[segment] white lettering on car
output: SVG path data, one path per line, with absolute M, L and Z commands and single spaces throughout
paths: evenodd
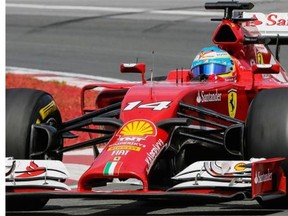
M 151 103 L 141 104 L 142 101 L 135 101 L 133 102 L 129 102 L 125 108 L 124 107 L 123 111 L 127 111 L 131 110 L 135 108 L 142 109 L 151 109 L 156 111 L 160 111 L 164 109 L 168 109 L 171 102 L 172 101 L 165 101 L 155 102 Z
M 218 93 L 218 92 L 217 88 L 215 93 L 205 93 L 205 91 L 198 91 L 198 94 L 196 99 L 197 103 L 215 102 L 218 102 L 222 100 L 222 93 Z
M 255 184 L 259 184 L 264 182 L 271 181 L 272 179 L 272 174 L 268 169 L 268 173 L 264 174 L 265 173 L 261 174 L 259 173 L 261 172 L 257 172 L 255 177 L 254 180 Z
M 153 164 L 153 163 L 157 157 L 158 156 L 165 145 L 165 144 L 160 138 L 155 144 L 154 143 L 152 148 L 148 153 L 147 151 L 147 155 L 145 161 L 147 163 L 148 167 L 146 171 L 148 172 Z

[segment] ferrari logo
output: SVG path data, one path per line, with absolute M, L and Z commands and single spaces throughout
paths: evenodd
M 257 64 L 264 64 L 264 61 L 262 53 L 258 52 L 257 55 Z
M 122 158 L 119 156 L 115 156 L 117 157 L 114 157 L 113 161 L 118 161 Z
M 228 108 L 229 116 L 233 118 L 234 118 L 236 114 L 237 104 L 237 93 L 235 89 L 231 89 L 228 93 Z

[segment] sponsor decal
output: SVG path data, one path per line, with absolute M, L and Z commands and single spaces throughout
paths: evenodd
M 155 159 L 160 153 L 163 148 L 166 144 L 160 139 L 154 144 L 153 145 L 152 149 L 148 152 L 147 153 L 145 161 L 147 164 L 148 165 L 147 172 L 149 171 L 152 165 L 155 160 Z
M 118 161 L 122 158 L 119 156 L 115 157 L 114 157 L 113 161 Z
M 198 94 L 196 100 L 197 103 L 215 102 L 218 102 L 222 100 L 222 93 L 218 93 L 218 89 L 216 89 L 215 93 L 205 93 L 205 91 L 198 91 Z
M 138 144 L 139 141 L 140 143 L 140 141 L 145 139 L 141 137 L 140 137 L 121 137 L 118 139 L 120 142 L 124 142 L 128 143 L 129 142 L 134 143 L 134 142 Z
M 238 171 L 244 171 L 246 169 L 245 164 L 246 163 L 237 163 L 234 167 L 235 170 Z
M 272 76 L 269 74 L 262 74 L 262 78 L 264 79 L 268 79 Z
M 267 18 L 266 25 L 269 26 L 288 26 L 288 18 L 287 14 L 283 13 L 277 13 L 279 14 L 272 13 L 268 15 L 267 14 L 266 20 Z
M 122 162 L 120 161 L 109 161 L 111 162 L 107 162 L 105 166 L 103 171 L 103 175 L 117 175 L 115 176 L 119 175 L 119 172 L 122 165 Z
M 248 26 L 254 25 L 258 27 L 256 28 L 262 33 L 260 34 L 266 35 L 273 34 L 271 35 L 279 34 L 281 35 L 282 33 L 285 34 L 287 33 L 288 19 L 288 13 L 286 12 L 265 14 L 261 13 L 256 13 L 244 12 L 243 14 L 243 18 L 253 18 L 258 20 L 250 21 L 246 22 L 245 25 Z
M 236 114 L 237 106 L 237 90 L 233 89 L 232 89 L 228 91 L 228 112 L 230 117 L 234 118 Z
M 271 13 L 267 15 L 266 15 L 262 13 L 254 13 L 251 18 L 258 19 L 253 21 L 253 24 L 257 26 L 280 26 L 280 27 L 284 26 L 288 26 L 288 18 L 287 13 Z M 249 20 L 246 25 L 250 25 L 251 23 Z M 248 14 L 252 14 L 250 13 L 245 13 Z
M 116 142 L 108 146 L 107 149 L 108 152 L 111 152 L 111 156 L 127 156 L 130 151 L 139 152 L 140 152 L 142 148 L 146 148 L 146 144 L 139 143 L 144 140 L 149 136 L 155 136 L 157 132 L 156 127 L 153 123 L 148 120 L 140 119 L 137 120 L 134 120 L 130 121 L 123 125 L 121 129 L 119 130 L 117 134 L 118 138 Z
M 257 64 L 264 64 L 264 59 L 262 53 L 258 52 L 257 55 Z
M 270 26 L 276 26 L 274 25 L 281 26 L 288 26 L 288 18 L 286 13 L 286 17 L 282 16 L 282 13 L 281 15 L 279 14 L 280 15 L 276 14 L 269 14 L 267 17 L 267 24 L 265 25 Z
M 272 181 L 272 174 L 273 173 L 269 172 L 269 168 L 268 171 L 268 173 L 266 173 L 260 174 L 260 171 L 257 172 L 254 179 L 255 184 L 259 184 L 265 182 Z
M 147 120 L 133 120 L 131 121 L 126 123 L 121 129 L 118 133 L 118 136 L 140 136 L 145 137 L 151 135 L 156 135 L 156 129 L 155 125 L 151 122 Z
M 211 57 L 215 57 L 212 55 L 213 56 L 208 56 L 210 55 L 208 54 L 213 52 L 214 54 L 214 51 L 208 50 L 206 51 L 202 51 L 199 55 L 199 59 L 207 58 Z
M 143 138 L 136 137 L 132 137 L 130 138 L 135 138 L 134 140 L 136 141 L 127 141 L 129 140 L 125 138 L 124 140 L 123 137 L 119 137 L 121 138 L 118 138 L 117 142 L 110 145 L 109 145 L 110 147 L 114 146 L 127 145 L 134 146 L 138 146 L 142 148 L 145 148 L 146 146 L 145 144 L 139 143 L 141 140 L 146 140 Z
M 31 161 L 29 165 L 29 166 L 26 167 L 26 172 L 22 174 L 17 176 L 18 177 L 23 177 L 21 178 L 29 177 L 33 177 L 38 176 L 46 172 L 46 168 L 44 167 L 40 167 L 33 161 Z
M 43 120 L 51 113 L 57 110 L 58 108 L 55 102 L 56 101 L 51 101 L 49 104 L 39 110 L 39 115 L 40 113 L 41 119 L 36 119 L 36 124 L 38 124 L 42 121 L 40 120 L 42 119 Z
M 116 151 L 112 151 L 111 156 L 124 156 L 128 154 L 129 152 L 129 150 L 114 150 Z
M 149 136 L 155 136 L 157 132 L 156 127 L 153 123 L 148 120 L 140 119 L 136 120 L 133 120 L 128 122 L 122 126 L 122 127 L 117 134 L 118 138 L 116 142 L 110 145 L 106 150 L 112 152 L 110 156 L 125 156 L 131 151 L 139 152 L 141 149 L 146 147 L 146 145 L 139 142 L 146 139 L 148 135 Z
M 121 150 L 125 150 L 140 151 L 141 149 L 141 147 L 137 146 L 123 145 L 119 146 L 117 146 L 109 147 L 107 151 L 112 151 Z

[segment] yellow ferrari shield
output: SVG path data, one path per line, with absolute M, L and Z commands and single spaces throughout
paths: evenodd
M 228 97 L 228 108 L 229 116 L 233 118 L 234 118 L 236 114 L 237 104 L 237 94 L 236 90 L 231 90 L 230 92 L 229 90 Z
M 257 55 L 257 64 L 264 64 L 264 59 L 262 53 L 258 52 Z

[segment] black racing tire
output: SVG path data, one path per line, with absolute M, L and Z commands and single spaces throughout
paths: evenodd
M 245 141 L 244 151 L 246 159 L 255 158 L 262 158 L 283 157 L 288 158 L 288 88 L 277 88 L 275 89 L 263 90 L 255 97 L 250 106 L 246 120 L 245 133 Z M 288 176 L 288 162 L 286 159 L 282 164 L 282 168 L 283 168 L 286 176 Z M 267 202 L 260 202 L 261 205 L 265 207 L 270 207 L 268 200 Z M 287 202 L 287 198 L 276 202 L 282 207 L 282 203 Z
M 62 154 L 46 154 L 36 158 L 31 158 L 30 155 L 36 149 L 43 148 L 40 146 L 30 146 L 30 139 L 31 125 L 35 123 L 47 123 L 52 124 L 55 126 L 62 123 L 61 115 L 51 95 L 43 91 L 32 89 L 19 88 L 15 89 L 7 89 L 6 92 L 6 157 L 12 157 L 16 159 L 49 159 L 62 160 Z M 16 197 L 6 197 L 6 210 L 35 210 L 43 208 L 49 199 L 47 198 L 36 198 L 30 197 L 26 198 Z M 55 148 L 63 148 L 63 143 L 62 139 L 59 139 L 59 143 L 55 144 Z
M 61 115 L 58 108 L 51 95 L 45 92 L 40 90 L 21 88 L 14 89 L 7 89 L 6 92 L 6 157 L 13 157 L 16 159 L 32 159 L 30 156 L 33 150 L 41 148 L 40 146 L 30 146 L 30 139 L 31 125 L 37 123 L 48 123 L 58 125 L 62 123 Z M 42 158 L 32 158 L 35 159 L 51 159 L 62 160 L 62 155 L 43 155 Z M 61 138 L 55 146 L 58 148 L 63 148 L 63 142 Z M 41 115 L 40 112 L 45 114 Z

